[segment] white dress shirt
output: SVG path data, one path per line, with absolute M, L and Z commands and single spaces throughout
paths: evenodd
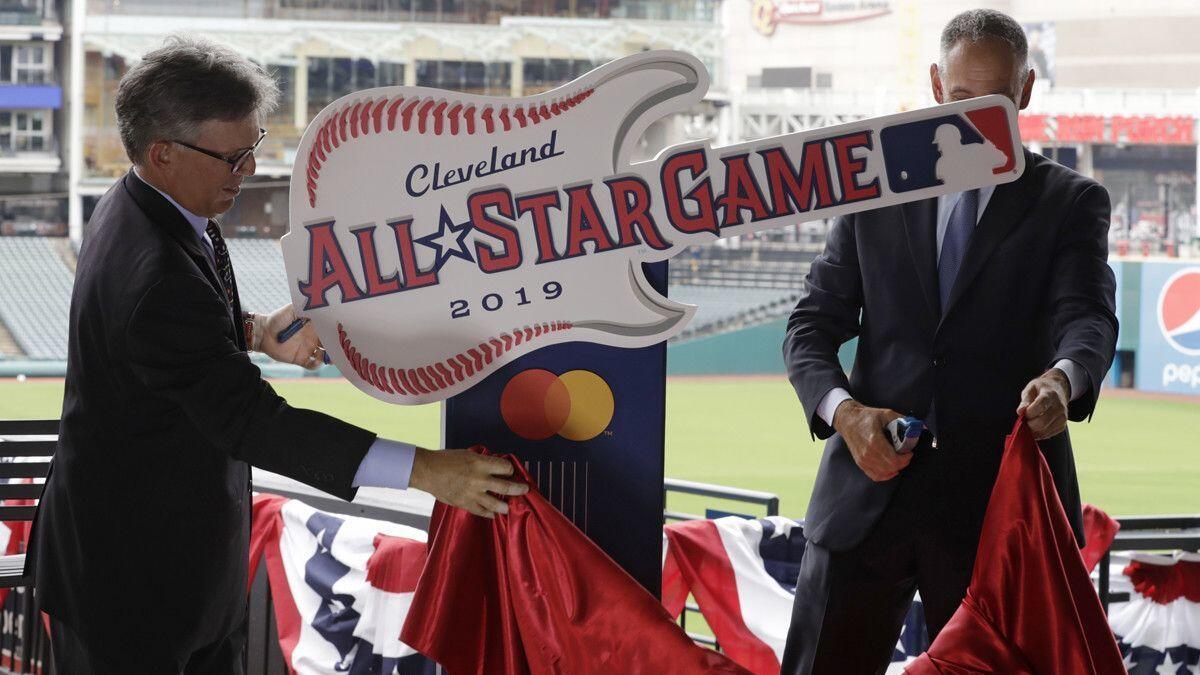
M 1061 359 L 1053 366 L 1065 373 L 1069 382 L 1069 397 L 1073 401 L 1083 395 L 1087 384 L 1086 373 L 1078 364 L 1068 359 Z M 939 257 L 951 214 L 962 193 L 955 193 L 938 197 L 937 225 L 936 234 L 937 248 Z M 818 405 L 816 413 L 827 424 L 832 426 L 834 415 L 838 406 L 846 400 L 852 398 L 848 391 L 840 387 L 828 391 Z M 987 186 L 979 189 L 979 199 L 976 224 L 980 222 L 996 186 Z

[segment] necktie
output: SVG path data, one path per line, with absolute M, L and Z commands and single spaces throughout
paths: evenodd
M 224 240 L 218 225 L 215 220 L 209 220 L 207 225 L 206 232 L 212 244 L 216 270 L 218 278 L 225 292 L 227 303 L 233 307 L 236 295 L 233 270 L 227 246 Z
M 939 254 L 938 263 L 939 297 L 942 313 L 946 311 L 951 291 L 968 245 L 971 234 L 976 226 L 979 196 L 978 189 L 962 193 L 950 216 Z

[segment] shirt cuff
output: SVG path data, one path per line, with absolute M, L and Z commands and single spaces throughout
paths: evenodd
M 833 421 L 836 410 L 841 403 L 848 399 L 852 398 L 846 389 L 838 387 L 827 392 L 820 402 L 817 407 L 816 413 L 828 426 L 833 427 Z
M 1081 397 L 1085 392 L 1088 386 L 1088 380 L 1086 372 L 1080 365 L 1068 359 L 1061 359 L 1052 366 L 1060 370 L 1068 377 L 1070 391 L 1069 394 L 1070 401 L 1073 401 Z
M 368 450 L 357 470 L 352 483 L 353 487 L 381 487 L 404 490 L 408 488 L 415 457 L 415 445 L 381 438 L 377 438 Z

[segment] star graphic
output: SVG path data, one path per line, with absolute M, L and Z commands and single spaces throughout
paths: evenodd
M 1184 664 L 1184 660 L 1178 663 L 1174 662 L 1173 657 L 1168 653 L 1164 653 L 1165 658 L 1164 663 L 1156 668 L 1158 675 L 1177 675 L 1179 670 L 1180 666 Z
M 436 259 L 432 270 L 437 271 L 452 257 L 456 257 L 471 263 L 475 262 L 466 244 L 465 239 L 472 229 L 470 221 L 456 225 L 443 206 L 440 213 L 438 230 L 428 235 L 414 239 L 415 242 L 432 249 L 436 252 Z
M 776 519 L 772 518 L 772 521 L 775 527 L 771 537 L 771 540 L 778 537 L 789 538 L 791 529 L 797 525 L 795 522 L 781 518 Z
M 1133 646 L 1122 643 L 1117 643 L 1117 646 L 1121 648 L 1123 655 L 1121 659 L 1121 665 L 1125 666 L 1127 671 L 1132 669 L 1139 663 L 1133 660 Z

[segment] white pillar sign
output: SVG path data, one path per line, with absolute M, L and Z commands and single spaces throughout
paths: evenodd
M 615 60 L 551 92 L 519 99 L 479 96 L 419 87 L 390 87 L 360 91 L 335 101 L 314 119 L 301 140 L 291 181 L 290 232 L 281 240 L 293 302 L 312 321 L 338 368 L 359 388 L 385 401 L 410 404 L 441 400 L 463 391 L 515 357 L 557 342 L 587 341 L 622 347 L 641 347 L 665 340 L 683 328 L 696 309 L 661 297 L 644 279 L 641 263 L 665 260 L 692 244 L 1014 180 L 1025 168 L 1012 102 L 995 96 L 717 148 L 699 142 L 668 148 L 652 161 L 630 164 L 633 147 L 650 123 L 701 102 L 709 77 L 698 59 L 680 52 L 652 51 Z

